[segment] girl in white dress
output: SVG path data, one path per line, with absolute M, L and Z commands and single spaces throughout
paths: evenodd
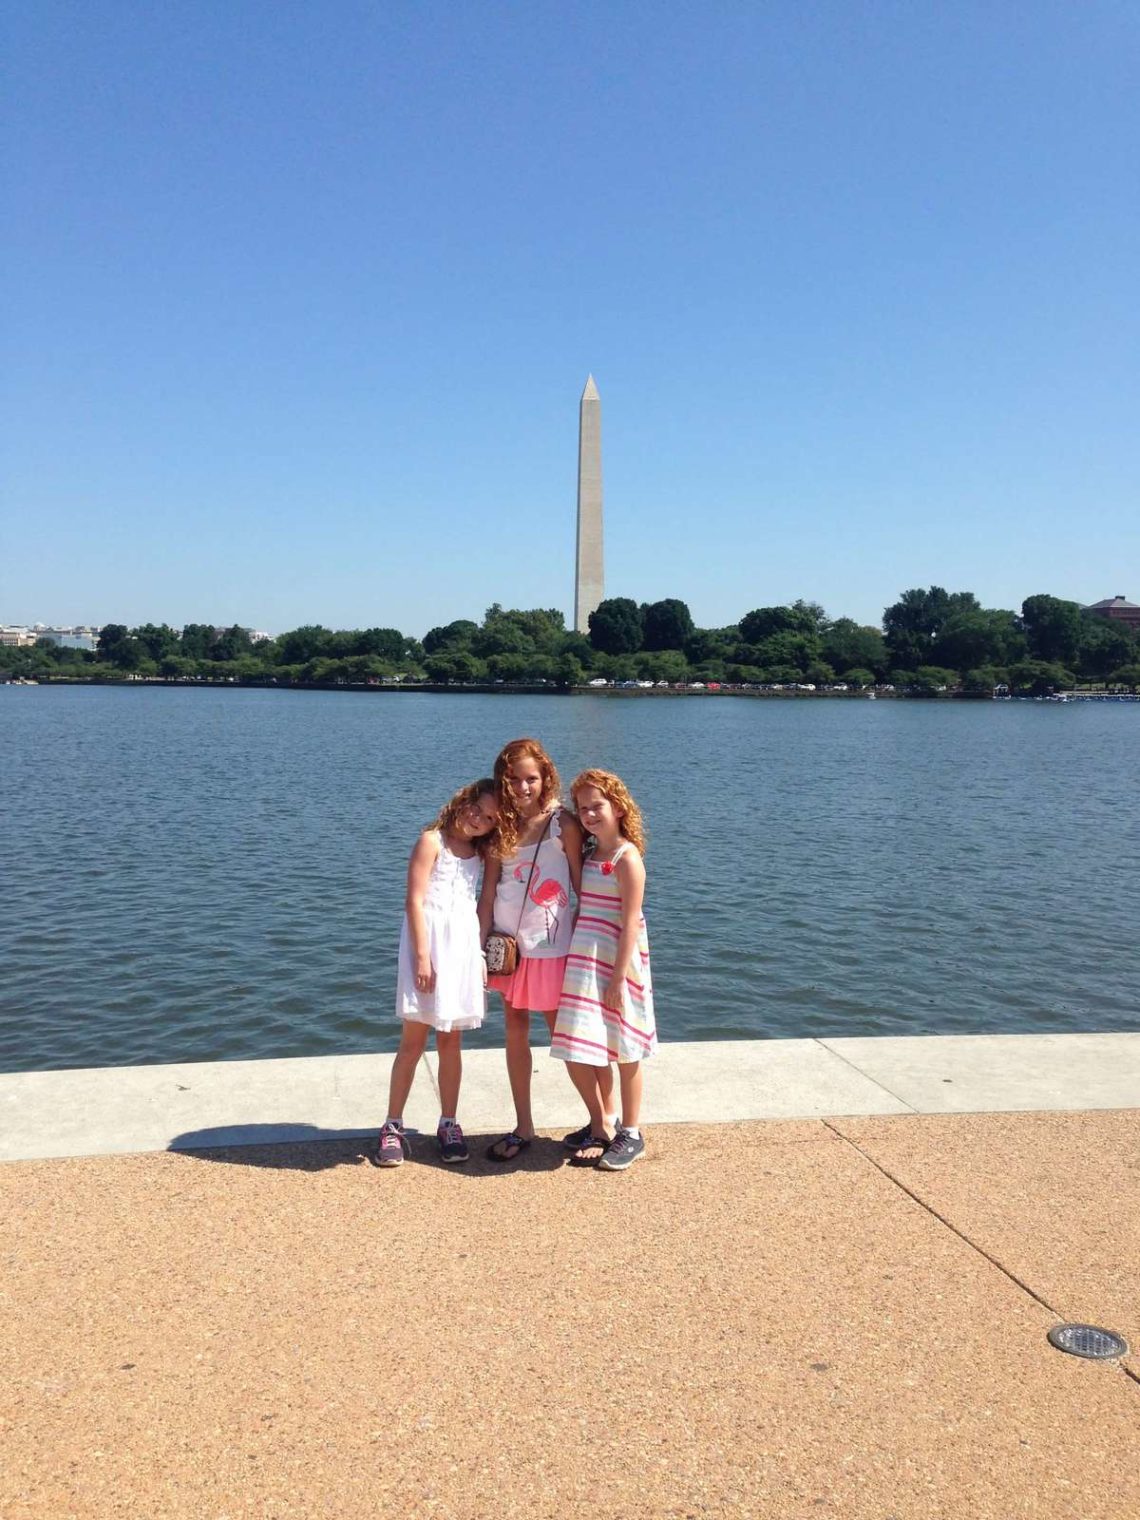
M 400 939 L 396 1013 L 404 1021 L 401 1042 L 392 1066 L 388 1112 L 372 1157 L 377 1166 L 399 1166 L 409 1148 L 403 1125 L 403 1112 L 430 1030 L 435 1029 L 441 1113 L 437 1134 L 440 1157 L 448 1163 L 467 1161 L 469 1152 L 456 1116 L 460 1086 L 462 1030 L 479 1027 L 485 1014 L 484 966 L 477 909 L 484 860 L 495 843 L 498 814 L 497 786 L 490 778 L 462 787 L 443 808 L 434 823 L 421 833 L 409 860 L 405 912 Z

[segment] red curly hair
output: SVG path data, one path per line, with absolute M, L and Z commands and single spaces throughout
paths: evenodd
M 455 828 L 460 814 L 465 807 L 478 802 L 483 796 L 492 796 L 498 802 L 498 786 L 493 778 L 482 778 L 461 788 L 441 809 L 433 823 L 428 826 L 445 834 Z M 486 835 L 471 838 L 470 843 L 481 857 L 497 853 L 499 847 L 498 826 Z
M 646 831 L 641 811 L 624 783 L 616 774 L 597 768 L 590 768 L 579 773 L 570 784 L 570 795 L 576 802 L 577 792 L 586 787 L 594 787 L 602 793 L 616 810 L 620 811 L 619 830 L 622 836 L 630 840 L 643 856 L 646 849 Z
M 497 853 L 506 858 L 514 853 L 523 823 L 509 781 L 509 769 L 521 760 L 532 759 L 538 767 L 542 780 L 539 808 L 543 813 L 561 798 L 561 783 L 555 764 L 538 739 L 523 737 L 507 742 L 495 760 L 493 773 L 496 785 L 500 812 L 499 817 Z

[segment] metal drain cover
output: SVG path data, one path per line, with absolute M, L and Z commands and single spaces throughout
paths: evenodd
M 1048 1341 L 1056 1348 L 1079 1357 L 1090 1359 L 1108 1359 L 1122 1356 L 1128 1352 L 1128 1346 L 1123 1337 L 1107 1329 L 1086 1324 L 1070 1323 L 1053 1327 L 1047 1334 Z

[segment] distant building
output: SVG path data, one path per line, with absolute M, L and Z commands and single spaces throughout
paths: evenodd
M 41 627 L 37 625 L 35 636 L 38 642 L 51 643 L 63 648 L 82 650 L 93 652 L 97 649 L 98 638 L 97 631 L 85 626 L 80 626 L 63 628 Z
M 1121 594 L 1111 598 L 1104 599 L 1083 609 L 1086 612 L 1092 613 L 1123 625 L 1134 631 L 1140 631 L 1140 605 L 1129 601 Z
M 36 636 L 28 627 L 12 625 L 0 627 L 0 647 L 26 647 L 34 645 L 36 641 Z
M 253 644 L 270 640 L 272 635 L 267 632 L 246 627 L 239 627 L 239 631 L 247 635 Z M 220 638 L 227 633 L 232 625 L 225 626 L 214 626 L 213 633 L 215 638 Z

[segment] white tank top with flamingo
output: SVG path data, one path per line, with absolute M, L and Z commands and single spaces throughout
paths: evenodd
M 494 904 L 493 923 L 495 930 L 515 936 L 521 953 L 530 958 L 552 958 L 567 955 L 573 931 L 569 866 L 561 836 L 559 807 L 540 846 L 528 845 L 503 862 Z M 532 860 L 536 866 L 531 876 Z

